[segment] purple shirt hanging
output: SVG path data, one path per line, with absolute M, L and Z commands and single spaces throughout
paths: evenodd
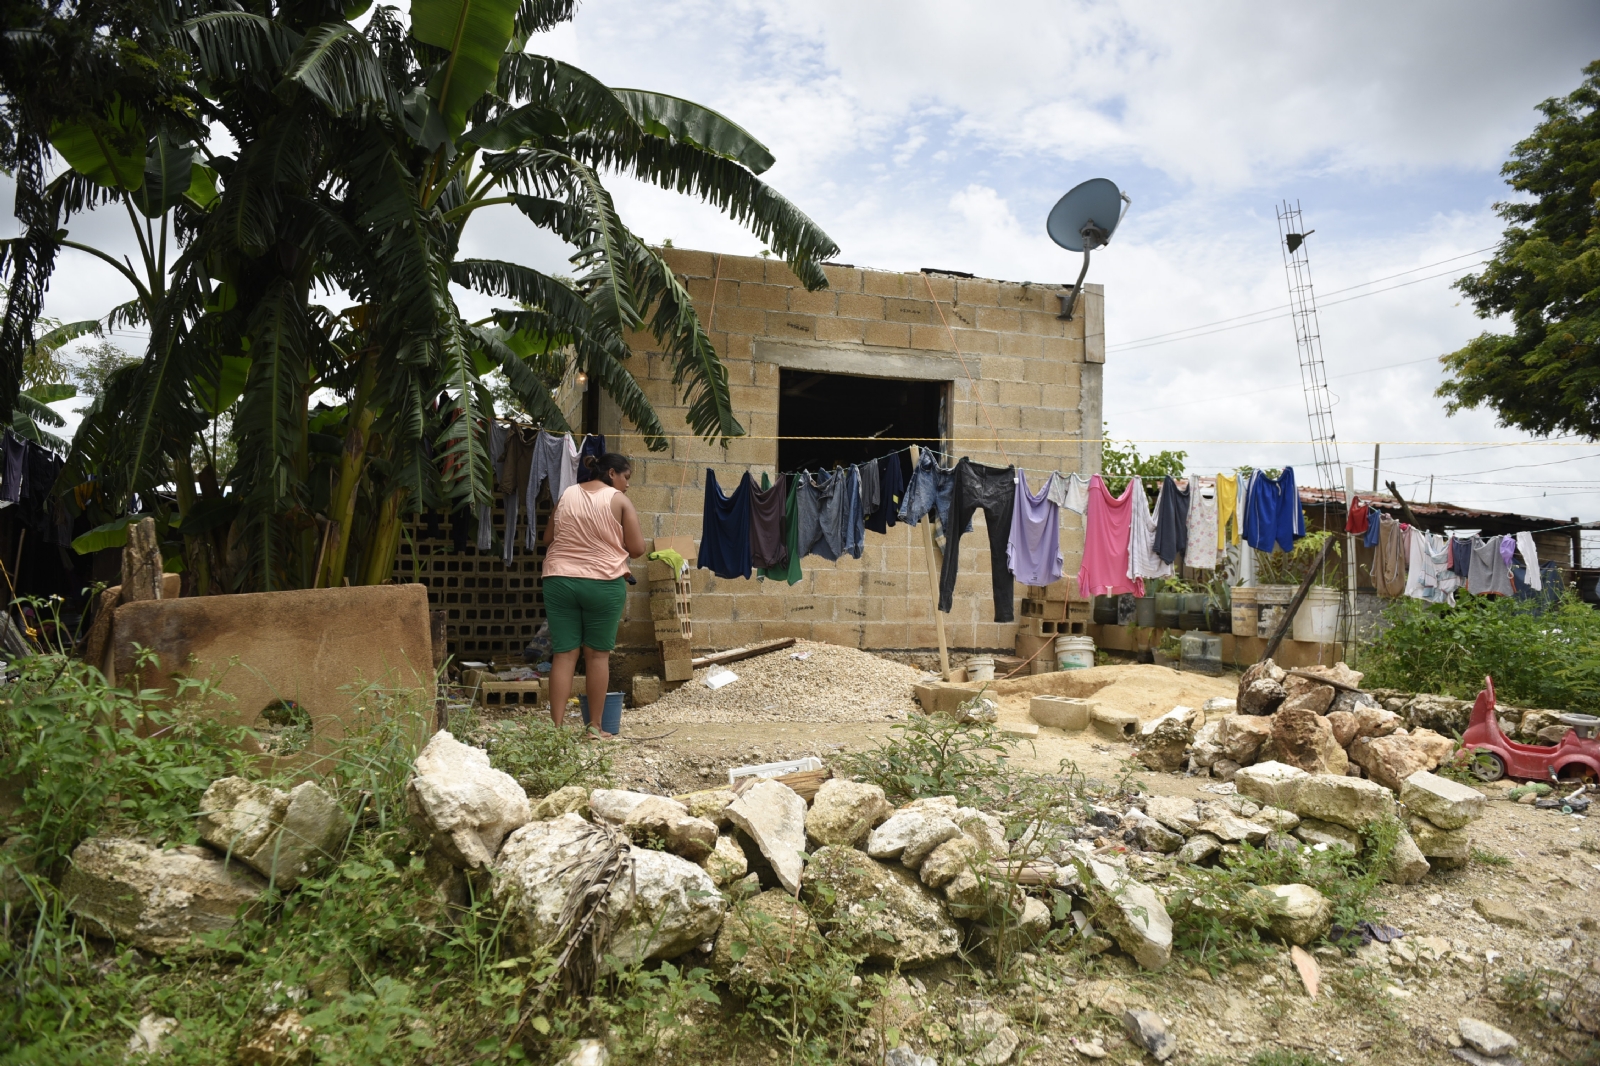
M 1017 472 L 1017 490 L 1014 495 L 1013 516 L 1007 548 L 1008 561 L 1014 577 L 1024 584 L 1038 586 L 1050 585 L 1062 577 L 1064 564 L 1060 547 L 1058 506 L 1048 498 L 1047 487 L 1034 494 L 1029 491 L 1025 473 L 1019 468 Z

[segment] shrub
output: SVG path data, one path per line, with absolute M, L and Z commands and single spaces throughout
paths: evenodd
M 1600 613 L 1568 592 L 1554 606 L 1536 600 L 1460 595 L 1456 607 L 1406 598 L 1397 600 L 1384 609 L 1385 628 L 1359 660 L 1370 685 L 1420 692 L 1432 692 L 1469 700 L 1481 689 L 1485 675 L 1493 677 L 1498 698 L 1512 705 L 1593 712 L 1600 707 Z
M 542 797 L 568 785 L 602 786 L 610 782 L 611 760 L 606 745 L 587 741 L 580 730 L 557 726 L 547 719 L 531 717 L 489 722 L 480 732 L 494 766 L 513 776 L 532 797 Z
M 909 721 L 891 726 L 891 735 L 867 751 L 846 754 L 838 760 L 844 771 L 859 780 L 880 785 L 891 802 L 900 803 L 927 796 L 952 795 L 965 803 L 988 802 L 1013 790 L 1016 776 L 1006 761 L 1015 744 L 990 725 L 965 725 L 943 715 L 914 715 Z

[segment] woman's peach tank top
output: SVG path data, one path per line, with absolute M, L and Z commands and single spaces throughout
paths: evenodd
M 565 577 L 610 580 L 625 576 L 628 571 L 628 556 L 621 524 L 610 508 L 611 498 L 619 491 L 606 485 L 593 492 L 587 491 L 583 485 L 575 484 L 566 489 L 558 502 L 554 517 L 555 534 L 544 558 L 543 575 L 547 577 Z

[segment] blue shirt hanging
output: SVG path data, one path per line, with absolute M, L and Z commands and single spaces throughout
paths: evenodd
M 1258 471 L 1252 480 L 1250 493 L 1245 510 L 1244 540 L 1257 550 L 1270 552 L 1279 547 L 1292 552 L 1295 540 L 1305 535 L 1305 527 L 1292 468 L 1287 466 L 1276 480 Z
M 724 578 L 749 578 L 753 566 L 750 540 L 750 502 L 754 484 L 748 471 L 744 474 L 732 495 L 723 495 L 713 470 L 707 468 L 706 476 L 702 533 L 697 563 L 698 567 L 712 570 L 716 576 Z

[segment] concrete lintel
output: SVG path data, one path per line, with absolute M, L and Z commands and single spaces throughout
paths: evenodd
M 756 338 L 753 344 L 754 361 L 771 363 L 786 368 L 845 375 L 922 380 L 951 381 L 965 378 L 958 358 L 946 354 L 854 344 L 811 344 Z

